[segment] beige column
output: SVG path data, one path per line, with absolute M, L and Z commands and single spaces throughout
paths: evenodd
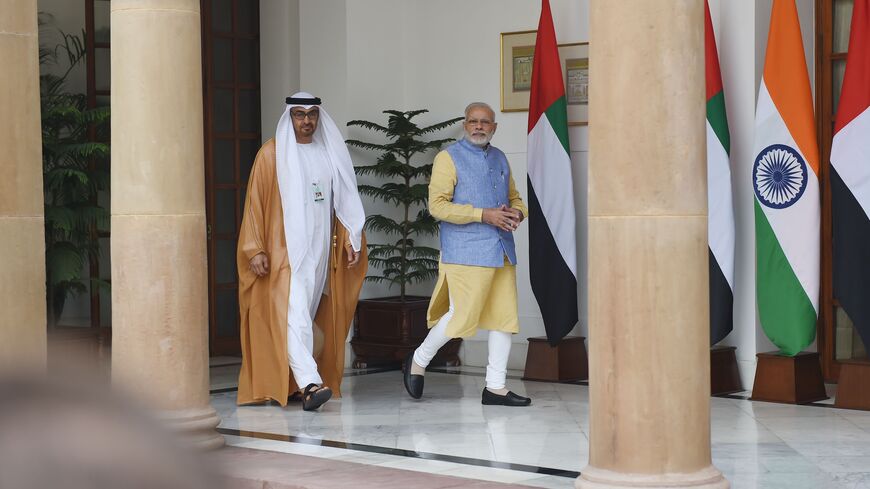
M 590 140 L 588 248 L 589 266 L 590 462 L 575 484 L 582 489 L 642 487 L 669 488 L 728 488 L 728 483 L 712 465 L 710 447 L 709 324 L 705 125 L 704 29 L 704 0 L 592 0 L 590 7 Z
M 207 275 L 200 20 L 200 0 L 112 0 L 111 5 L 111 88 L 112 124 L 111 225 L 113 338 L 112 367 L 114 385 L 138 396 L 195 445 L 207 448 L 223 445 L 223 439 L 214 430 L 219 420 L 208 399 Z
M 39 67 L 36 0 L 0 0 L 0 57 L 6 69 L 0 79 L 0 175 L 0 256 L 3 262 L 0 279 L 0 370 L 17 369 L 43 371 L 46 363 L 46 321 L 45 254 L 39 83 Z

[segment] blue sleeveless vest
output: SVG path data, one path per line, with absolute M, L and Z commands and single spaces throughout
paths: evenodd
M 470 204 L 476 208 L 493 208 L 510 205 L 508 197 L 510 177 L 510 168 L 506 157 L 502 151 L 490 145 L 484 149 L 462 139 L 445 148 L 455 164 L 457 179 L 452 202 L 456 204 Z M 490 267 L 503 267 L 505 255 L 513 265 L 517 263 L 513 234 L 481 222 L 476 222 L 460 225 L 441 221 L 440 226 L 441 258 L 442 263 Z

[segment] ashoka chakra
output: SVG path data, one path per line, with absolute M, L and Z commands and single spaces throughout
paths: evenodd
M 807 166 L 804 160 L 796 150 L 788 146 L 780 144 L 775 144 L 769 146 L 760 152 L 756 158 L 753 169 L 753 184 L 755 193 L 760 202 L 770 208 L 780 209 L 788 207 L 795 203 L 802 195 L 807 185 Z

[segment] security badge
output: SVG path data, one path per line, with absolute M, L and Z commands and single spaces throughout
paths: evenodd
M 319 181 L 312 183 L 312 187 L 314 199 L 315 202 L 320 202 L 324 200 L 323 192 Z

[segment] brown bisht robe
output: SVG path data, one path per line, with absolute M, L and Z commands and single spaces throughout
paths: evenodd
M 239 281 L 240 331 L 243 360 L 240 373 L 237 401 L 239 405 L 274 400 L 286 406 L 289 394 L 299 389 L 290 375 L 287 342 L 287 323 L 289 302 L 290 270 L 284 232 L 282 207 L 276 171 L 275 141 L 271 138 L 261 148 L 256 156 L 248 186 L 238 244 L 237 261 Z M 349 249 L 348 232 L 338 220 L 334 219 L 327 285 L 315 318 L 315 359 L 324 382 L 338 398 L 344 368 L 346 339 L 367 269 L 367 256 L 364 236 L 359 264 L 351 270 L 347 268 Z M 260 278 L 249 269 L 250 258 L 263 251 L 269 259 L 269 274 Z

